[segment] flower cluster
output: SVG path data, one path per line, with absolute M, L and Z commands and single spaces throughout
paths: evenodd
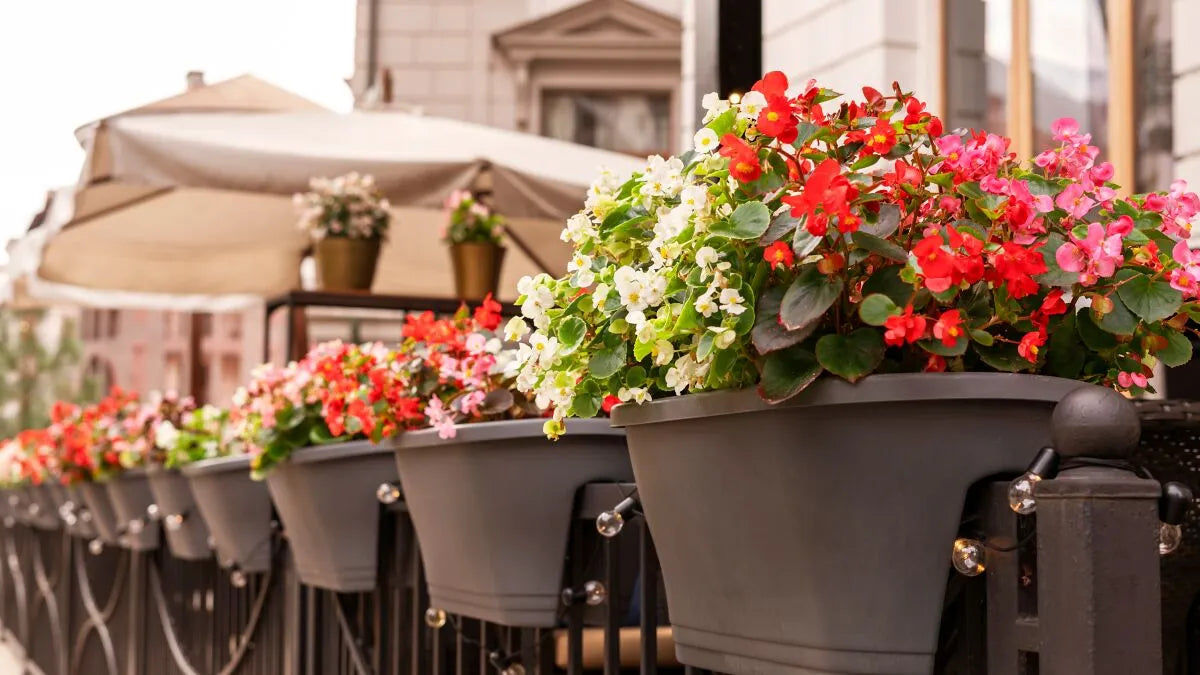
M 163 419 L 154 426 L 154 442 L 161 454 L 163 466 L 167 468 L 176 468 L 193 462 L 241 453 L 245 450 L 236 437 L 228 410 L 212 405 L 205 405 L 182 412 L 177 420 Z
M 293 200 L 300 217 L 299 228 L 308 231 L 316 241 L 328 237 L 338 237 L 358 239 L 384 238 L 390 223 L 389 202 L 383 198 L 372 176 L 352 172 L 335 178 L 314 178 L 310 180 L 310 192 L 294 194 Z
M 301 447 L 357 439 L 379 442 L 407 430 L 433 426 L 444 439 L 454 437 L 456 423 L 524 414 L 504 385 L 504 368 L 514 357 L 493 334 L 500 322 L 500 305 L 489 297 L 473 313 L 464 307 L 452 318 L 439 319 L 429 312 L 407 316 L 400 343 L 393 348 L 380 344 L 352 345 L 336 341 L 318 345 L 300 360 L 281 368 L 268 365 L 255 370 L 251 384 L 234 396 L 237 433 L 253 454 L 252 469 L 258 477 Z
M 504 219 L 468 191 L 461 190 L 453 192 L 445 203 L 448 220 L 443 236 L 444 241 L 451 245 L 467 243 L 485 243 L 498 246 L 502 244 Z
M 1054 145 L 1024 166 L 1010 150 L 1010 140 L 987 132 L 946 132 L 922 101 L 894 85 L 892 96 L 864 87 L 862 99 L 837 102 L 841 95 L 810 83 L 794 92 L 778 72 L 768 74 L 736 103 L 706 95 L 704 127 L 694 137 L 694 149 L 678 158 L 651 157 L 642 171 L 623 181 L 605 172 L 591 188 L 583 211 L 569 220 L 562 236 L 576 249 L 567 276 L 524 278 L 518 287 L 523 318 L 508 327 L 511 338 L 531 332 L 518 360 L 518 387 L 555 407 L 548 435 L 561 433 L 563 416 L 593 416 L 616 400 L 642 402 L 655 396 L 757 385 L 767 401 L 787 400 L 826 372 L 853 382 L 874 372 L 993 370 L 1052 374 L 1141 393 L 1156 362 L 1179 366 L 1191 358 L 1191 316 L 1200 313 L 1200 255 L 1189 251 L 1185 239 L 1200 201 L 1179 182 L 1167 192 L 1125 198 L 1111 181 L 1113 169 L 1072 119 L 1054 124 Z

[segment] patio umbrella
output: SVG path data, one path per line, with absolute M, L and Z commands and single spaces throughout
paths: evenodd
M 389 112 L 334 113 L 301 111 L 264 113 L 228 112 L 188 112 L 121 116 L 103 123 L 104 144 L 91 143 L 85 179 L 92 190 L 107 183 L 138 194 L 116 197 L 117 206 L 76 214 L 46 241 L 39 257 L 38 278 L 53 283 L 133 293 L 269 295 L 297 287 L 299 261 L 308 243 L 296 226 L 290 195 L 306 189 L 309 178 L 355 171 L 371 173 L 397 209 L 389 245 L 385 247 L 374 291 L 428 297 L 450 297 L 453 292 L 451 265 L 439 238 L 442 220 L 441 203 L 450 192 L 490 181 L 494 209 L 508 217 L 512 246 L 506 262 L 501 297 L 512 299 L 517 277 L 542 271 L 560 273 L 570 253 L 558 236 L 565 218 L 580 208 L 588 185 L 601 165 L 626 174 L 642 164 L 635 158 L 551 139 L 452 120 Z

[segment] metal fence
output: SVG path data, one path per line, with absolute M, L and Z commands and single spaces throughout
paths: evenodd
M 402 501 L 381 508 L 379 581 L 372 593 L 340 594 L 300 585 L 290 563 L 286 539 L 276 534 L 272 571 L 259 575 L 232 575 L 211 561 L 193 562 L 174 559 L 165 548 L 142 554 L 114 548 L 97 549 L 61 529 L 45 530 L 7 518 L 0 534 L 0 622 L 10 642 L 24 650 L 31 671 L 52 675 L 366 675 L 497 673 L 702 673 L 675 662 L 666 601 L 652 537 L 642 518 L 631 518 L 619 537 L 603 538 L 596 531 L 595 518 L 634 491 L 633 485 L 591 484 L 580 490 L 563 578 L 564 594 L 557 628 L 507 627 L 431 610 L 425 591 L 419 545 Z M 949 574 L 936 671 L 940 675 L 1080 675 L 1088 673 L 1167 673 L 1181 675 L 1199 672 L 1195 565 L 1200 548 L 1187 542 L 1178 557 L 1158 560 L 1151 547 L 1159 485 L 1120 466 L 1082 466 L 1050 482 L 1036 516 L 1017 516 L 1007 506 L 1008 476 L 977 485 L 967 497 L 962 528 L 988 541 L 987 574 L 973 579 Z M 1142 454 L 1182 453 L 1181 472 L 1190 476 L 1200 444 L 1200 422 L 1158 420 L 1143 436 Z

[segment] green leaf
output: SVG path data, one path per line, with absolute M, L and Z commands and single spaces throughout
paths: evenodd
M 972 347 L 984 363 L 997 370 L 1005 372 L 1017 372 L 1030 369 L 1034 365 L 1019 355 L 1016 345 L 1001 343 L 988 347 L 978 344 L 973 344 Z
M 863 285 L 862 292 L 864 296 L 878 293 L 888 296 L 899 307 L 904 307 L 911 301 L 914 294 L 912 285 L 901 278 L 903 266 L 894 265 L 881 268 L 874 273 Z
M 792 246 L 794 252 L 798 260 L 803 258 L 811 253 L 820 245 L 824 238 L 812 235 L 805 227 L 797 227 L 793 235 Z
M 891 242 L 860 230 L 855 232 L 851 235 L 854 243 L 861 248 L 897 262 L 907 262 L 907 252 L 899 246 Z
M 582 392 L 577 392 L 573 398 L 571 404 L 571 411 L 575 416 L 583 418 L 588 418 L 596 416 L 602 404 L 603 400 L 601 396 L 594 394 Z
M 741 203 L 732 213 L 729 218 L 714 224 L 710 230 L 711 235 L 741 240 L 757 239 L 763 236 L 770 224 L 770 212 L 761 201 Z
M 973 329 L 969 331 L 971 339 L 984 346 L 992 346 L 994 343 L 994 336 L 985 330 Z
M 828 334 L 820 338 L 816 345 L 816 357 L 821 366 L 827 370 L 851 382 L 855 382 L 875 370 L 882 361 L 885 349 L 882 334 L 875 328 L 864 327 L 856 330 L 847 335 Z
M 564 354 L 569 354 L 579 347 L 586 333 L 586 324 L 580 317 L 572 316 L 563 320 L 559 327 L 558 334 L 558 339 L 560 344 L 560 348 Z
M 697 349 L 697 359 L 702 361 L 708 357 L 712 352 L 714 348 L 714 342 L 715 334 L 711 331 L 706 331 L 701 335 Z
M 947 346 L 937 339 L 925 339 L 918 341 L 918 345 L 927 352 L 942 356 L 952 357 L 964 354 L 971 341 L 965 334 L 958 338 L 953 346 Z
M 859 306 L 859 316 L 866 324 L 874 326 L 882 326 L 890 316 L 897 314 L 900 310 L 892 299 L 881 293 L 874 293 L 864 297 Z
M 620 342 L 614 346 L 603 349 L 594 353 L 589 360 L 588 369 L 591 376 L 600 379 L 608 378 L 626 366 L 627 352 L 627 346 L 625 342 Z
M 1183 299 L 1181 293 L 1173 288 L 1166 281 L 1153 281 L 1147 276 L 1139 275 L 1122 284 L 1118 289 L 1118 294 L 1132 312 L 1148 323 L 1158 322 L 1175 314 L 1182 305 Z
M 879 215 L 875 222 L 866 222 L 860 227 L 859 231 L 882 238 L 886 238 L 892 234 L 898 229 L 900 221 L 900 213 L 899 208 L 891 204 L 885 204 L 880 206 Z
M 871 154 L 859 158 L 859 159 L 852 163 L 850 167 L 851 171 L 857 171 L 871 166 L 880 160 L 880 156 L 878 155 Z
M 630 388 L 643 386 L 646 383 L 647 375 L 645 368 L 639 365 L 628 369 L 625 374 L 625 385 Z
M 1049 338 L 1046 347 L 1046 367 L 1049 374 L 1069 379 L 1077 379 L 1081 372 L 1086 358 L 1086 350 L 1080 342 L 1080 334 L 1077 328 L 1075 314 L 1067 312 L 1049 328 Z
M 733 107 L 719 115 L 707 124 L 707 128 L 711 129 L 716 133 L 719 138 L 732 131 L 736 120 L 737 108 Z
M 760 381 L 758 389 L 760 396 L 769 403 L 778 403 L 786 400 L 799 393 L 815 380 L 823 371 L 814 354 L 806 349 L 795 346 L 790 348 L 772 353 L 763 360 Z
M 1119 296 L 1110 296 L 1114 308 L 1102 317 L 1098 325 L 1105 331 L 1118 335 L 1132 335 L 1138 324 L 1138 319 L 1130 311 Z
M 781 304 L 780 316 L 786 328 L 793 330 L 801 328 L 824 315 L 842 293 L 845 283 L 839 278 L 831 278 L 820 273 L 813 264 L 804 267 L 799 275 L 786 291 Z
M 790 211 L 785 209 L 774 216 L 771 220 L 768 228 L 761 238 L 760 243 L 766 245 L 779 240 L 792 233 L 798 226 L 800 219 L 790 215 Z
M 1076 316 L 1076 328 L 1080 338 L 1087 347 L 1095 351 L 1101 351 L 1117 347 L 1117 341 L 1114 335 L 1103 330 L 1096 324 L 1089 308 L 1082 308 Z
M 759 354 L 767 354 L 790 347 L 806 339 L 815 329 L 818 322 L 810 322 L 807 326 L 794 330 L 789 330 L 779 322 L 779 313 L 785 289 L 779 285 L 767 289 L 760 298 L 756 307 L 757 319 L 751 333 L 751 340 Z
M 1184 365 L 1191 360 L 1193 352 L 1193 345 L 1186 335 L 1180 332 L 1171 330 L 1165 336 L 1168 342 L 1167 347 L 1156 352 L 1155 356 L 1167 367 L 1176 367 Z

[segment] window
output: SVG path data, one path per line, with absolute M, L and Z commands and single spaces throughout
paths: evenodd
M 183 359 L 182 354 L 175 352 L 170 352 L 165 355 L 164 363 L 163 382 L 164 390 L 178 392 L 181 388 L 183 377 Z
M 1103 150 L 1107 144 L 1109 78 L 1108 47 L 1103 6 L 1106 0 L 1057 0 L 1050 3 L 1033 1 L 1029 3 L 1030 37 L 1030 62 L 1033 80 L 1033 145 L 1035 152 L 1054 145 L 1051 126 L 1058 118 L 1071 117 L 1078 121 L 1081 129 L 1090 133 Z
M 120 314 L 119 310 L 108 310 L 107 315 L 107 337 L 112 338 L 117 337 L 119 330 L 119 324 Z
M 654 154 L 669 154 L 670 142 L 670 94 L 666 92 L 659 93 L 579 92 L 543 91 L 541 117 L 543 135 L 608 150 L 643 156 Z

